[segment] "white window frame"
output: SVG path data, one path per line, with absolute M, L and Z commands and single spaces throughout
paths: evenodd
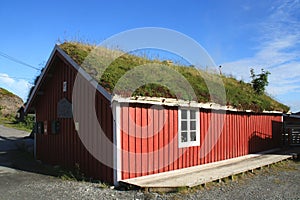
M 179 107 L 178 110 L 178 147 L 180 148 L 196 146 L 200 146 L 200 121 L 199 108 L 195 108 Z M 184 132 L 184 130 L 182 130 L 181 123 L 183 119 L 181 118 L 181 114 L 182 110 L 186 110 L 187 112 L 187 131 L 186 129 L 187 135 L 187 140 L 186 142 L 182 142 L 181 140 L 182 132 Z M 196 141 L 190 141 L 190 137 L 191 133 L 190 126 L 191 119 L 190 118 L 190 112 L 191 110 L 195 111 L 196 123 Z

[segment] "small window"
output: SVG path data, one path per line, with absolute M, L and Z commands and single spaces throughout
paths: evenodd
M 63 92 L 66 92 L 67 90 L 67 81 L 64 81 L 63 84 Z
M 178 113 L 179 118 L 178 116 L 179 132 L 178 130 L 179 135 L 178 144 L 179 148 L 194 146 L 200 146 L 200 120 L 199 113 L 198 109 L 194 108 L 179 108 Z

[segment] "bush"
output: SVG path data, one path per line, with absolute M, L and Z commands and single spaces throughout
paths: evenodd
M 256 93 L 259 95 L 263 94 L 265 90 L 265 88 L 268 84 L 268 75 L 270 75 L 270 72 L 268 71 L 264 71 L 264 69 L 261 69 L 261 73 L 256 75 L 254 72 L 254 69 L 252 69 L 250 70 L 252 81 L 251 80 L 252 86 Z

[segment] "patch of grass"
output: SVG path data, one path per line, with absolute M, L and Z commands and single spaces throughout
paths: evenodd
M 178 193 L 184 194 L 188 194 L 190 192 L 190 188 L 186 187 L 178 187 L 178 189 L 177 187 L 175 191 Z
M 72 181 L 85 181 L 88 179 L 83 175 L 85 174 L 81 172 L 80 167 L 78 163 L 76 163 L 73 170 L 60 169 L 59 167 L 59 175 L 60 173 L 59 177 L 63 180 Z
M 233 181 L 228 177 L 224 178 L 223 177 L 222 182 L 226 183 L 224 184 L 231 182 L 229 181 Z
M 205 189 L 209 190 L 213 188 L 214 187 L 218 187 L 224 184 L 226 185 L 227 184 L 233 181 L 237 181 L 241 183 L 248 178 L 250 178 L 257 175 L 265 173 L 276 173 L 280 171 L 292 171 L 297 170 L 297 169 L 294 164 L 296 161 L 289 160 L 285 160 L 285 161 L 278 162 L 273 164 L 268 167 L 266 166 L 261 168 L 254 171 L 254 173 L 248 172 L 246 172 L 234 175 L 232 180 L 232 177 L 229 177 L 223 178 L 221 182 L 217 181 L 214 181 L 206 183 L 205 186 L 203 185 L 196 186 L 191 188 L 185 187 L 180 187 L 175 190 L 176 193 L 185 194 L 197 192 L 197 191 Z M 282 184 L 280 179 L 274 179 L 274 183 L 278 184 Z
M 15 96 L 13 93 L 3 88 L 0 88 L 0 95 L 11 96 Z
M 102 189 L 107 189 L 111 187 L 112 186 L 108 184 L 103 182 L 101 182 L 97 184 L 98 187 Z
M 31 132 L 34 126 L 34 116 L 32 115 L 28 115 L 27 117 L 26 115 L 24 122 L 18 122 L 14 117 L 10 116 L 6 117 L 1 117 L 0 115 L 0 124 L 7 127 L 28 132 Z
M 212 188 L 220 185 L 220 183 L 216 181 L 211 181 L 213 182 L 209 182 L 205 184 L 204 188 L 210 190 Z
M 251 84 L 239 81 L 232 77 L 221 76 L 207 72 L 203 70 L 199 70 L 193 67 L 177 65 L 163 65 L 165 61 L 154 60 L 148 59 L 147 56 L 140 57 L 117 50 L 112 50 L 102 47 L 95 48 L 96 46 L 72 41 L 74 42 L 65 42 L 59 46 L 76 62 L 80 65 L 109 92 L 113 92 L 123 96 L 143 96 L 168 97 L 189 100 L 195 100 L 199 102 L 212 102 L 227 105 L 242 110 L 252 110 L 257 112 L 261 112 L 265 110 L 270 111 L 274 110 L 284 112 L 289 111 L 289 107 L 278 102 L 266 94 L 257 95 L 251 85 Z M 190 93 L 185 83 L 186 79 L 196 95 L 196 99 L 191 99 Z M 225 87 L 226 99 L 224 103 L 222 95 L 223 82 Z M 116 85 L 122 76 L 123 80 L 121 85 Z M 140 65 L 147 66 L 139 70 Z M 150 83 L 144 80 L 156 80 Z M 132 85 L 139 86 L 136 88 L 131 88 Z M 210 85 L 211 91 L 209 91 L 207 85 Z M 212 94 L 215 99 L 210 99 Z M 125 74 L 130 71 L 130 74 Z M 222 83 L 217 80 L 222 80 Z
M 294 161 L 290 160 L 286 160 L 284 161 L 278 162 L 271 165 L 270 164 L 270 168 L 274 171 L 279 171 L 283 170 L 288 171 L 293 171 L 297 170 L 294 164 Z
M 78 181 L 71 171 L 64 171 L 62 175 L 60 177 L 62 180 L 67 181 Z
M 88 45 L 81 43 L 66 42 L 60 45 L 60 46 L 67 54 L 71 56 L 74 61 L 80 65 L 81 65 L 90 52 L 96 47 L 94 46 Z
M 57 166 L 55 170 L 58 177 L 65 181 L 77 181 L 81 182 L 81 181 L 85 182 L 89 182 L 96 183 L 96 187 L 103 189 L 107 189 L 111 187 L 111 185 L 107 183 L 91 179 L 88 178 L 81 172 L 79 164 L 76 163 L 73 169 L 73 170 L 66 169 L 62 168 L 59 166 Z

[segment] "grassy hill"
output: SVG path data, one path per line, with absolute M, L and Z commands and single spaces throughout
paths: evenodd
M 76 42 L 66 42 L 60 45 L 60 46 L 76 63 L 80 65 L 108 91 L 124 96 L 145 96 L 166 97 L 192 100 L 188 89 L 185 82 L 177 77 L 183 76 L 188 81 L 196 95 L 196 101 L 204 103 L 207 102 L 212 102 L 230 106 L 242 110 L 252 110 L 258 112 L 265 111 L 263 110 L 288 112 L 289 107 L 273 99 L 269 96 L 265 94 L 257 95 L 250 84 L 235 79 L 231 77 L 221 76 L 208 72 L 197 69 L 193 67 L 174 65 L 158 60 L 151 60 L 145 57 L 141 57 L 130 54 L 124 53 L 118 50 L 110 50 L 103 47 L 98 47 L 95 51 L 95 46 Z M 156 81 L 155 83 L 147 84 L 146 77 Z M 224 84 L 226 96 L 225 100 L 223 99 L 222 84 Z M 137 90 L 131 91 L 131 85 L 140 85 Z M 123 80 L 121 85 L 116 85 L 122 76 L 128 78 Z M 133 70 L 134 75 L 126 74 L 129 70 Z M 150 68 L 138 69 L 142 65 L 145 65 Z M 207 84 L 214 87 L 210 92 Z M 167 64 L 169 68 L 161 67 L 163 64 Z M 213 92 L 214 100 L 210 97 Z M 159 74 L 156 73 L 159 69 Z
M 18 96 L 5 89 L 1 88 L 0 89 L 0 124 L 4 125 L 4 126 L 21 130 L 29 132 L 31 132 L 34 126 L 35 120 L 33 119 L 35 119 L 34 115 L 28 115 L 25 117 L 23 122 L 21 122 L 14 117 L 17 115 L 17 112 L 23 104 L 23 100 Z
M 0 89 L 0 116 L 5 117 L 11 116 L 15 116 L 16 115 L 18 110 L 23 104 L 23 102 L 21 98 L 5 89 L 1 88 Z

